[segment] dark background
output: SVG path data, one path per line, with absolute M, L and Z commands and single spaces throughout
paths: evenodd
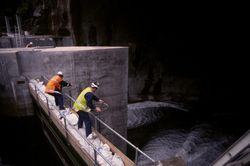
M 249 103 L 248 98 L 249 87 L 248 80 L 249 72 L 248 65 L 247 37 L 245 13 L 244 4 L 236 4 L 213 2 L 189 2 L 183 3 L 179 2 L 173 3 L 158 1 L 108 0 L 95 0 L 91 1 L 83 0 L 72 0 L 70 6 L 72 22 L 72 29 L 68 29 L 66 26 L 69 21 L 65 15 L 65 10 L 60 9 L 60 2 L 56 0 L 43 0 L 45 6 L 41 13 L 40 17 L 34 17 L 34 10 L 43 2 L 39 0 L 30 1 L 26 0 L 9 0 L 0 6 L 1 22 L 0 32 L 5 32 L 4 14 L 12 18 L 14 24 L 14 16 L 17 11 L 22 17 L 23 26 L 24 30 L 28 30 L 35 35 L 47 34 L 56 35 L 69 35 L 72 30 L 76 39 L 76 45 L 82 46 L 89 45 L 129 46 L 129 43 L 134 43 L 137 47 L 137 51 L 134 55 L 130 55 L 129 68 L 129 78 L 138 78 L 146 76 L 150 78 L 160 74 L 152 70 L 159 66 L 160 73 L 164 80 L 162 86 L 170 87 L 169 80 L 169 76 L 173 77 L 181 83 L 184 78 L 193 81 L 197 86 L 192 87 L 191 92 L 196 91 L 195 96 L 196 100 L 188 100 L 186 95 L 177 91 L 171 94 L 166 91 L 161 91 L 161 93 L 166 93 L 173 101 L 185 103 L 187 108 L 199 119 L 208 119 L 216 115 L 220 115 L 215 121 L 222 126 L 227 126 L 227 130 L 237 131 L 239 129 L 249 129 L 248 117 Z M 19 153 L 22 153 L 22 149 L 29 152 L 33 149 L 46 148 L 41 145 L 38 145 L 42 147 L 33 147 L 33 145 L 28 143 L 26 138 L 19 139 L 19 135 L 26 134 L 32 137 L 28 131 L 37 132 L 32 129 L 29 130 L 20 128 L 17 132 L 1 141 L 1 157 L 4 158 L 5 153 L 9 153 L 8 149 L 18 146 L 17 151 L 12 157 L 22 163 L 26 159 L 19 158 Z M 87 36 L 84 27 L 92 24 L 96 25 L 96 29 L 105 28 L 107 33 L 103 40 L 97 44 L 95 40 L 91 43 L 87 43 L 83 38 Z M 18 121 L 1 118 L 1 130 L 8 135 L 11 130 L 15 130 Z M 174 88 L 179 89 L 174 81 L 171 84 Z M 15 145 L 21 142 L 27 142 L 25 148 L 21 144 Z M 152 92 L 147 91 L 142 95 L 150 95 Z M 3 143 L 9 140 L 10 147 Z M 44 154 L 32 154 L 36 161 L 36 156 Z M 5 125 L 11 127 L 6 130 Z M 146 86 L 145 82 L 145 86 L 141 88 L 141 92 Z M 52 11 L 56 14 L 51 16 Z M 56 27 L 52 28 L 52 23 Z M 31 126 L 25 124 L 28 128 Z

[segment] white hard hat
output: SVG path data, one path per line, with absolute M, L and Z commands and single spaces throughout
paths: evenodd
M 92 88 L 97 88 L 98 90 L 99 86 L 99 83 L 97 82 L 92 82 L 91 85 Z
M 56 75 L 62 75 L 64 74 L 60 71 L 56 73 L 58 74 Z

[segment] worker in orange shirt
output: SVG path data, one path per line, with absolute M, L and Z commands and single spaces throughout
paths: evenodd
M 45 92 L 53 96 L 54 96 L 55 100 L 56 107 L 57 106 L 59 106 L 59 110 L 63 110 L 65 109 L 64 104 L 64 99 L 62 93 L 61 95 L 62 89 L 62 87 L 69 86 L 71 86 L 71 84 L 63 80 L 63 74 L 60 70 L 56 75 L 51 78 L 47 84 L 45 90 Z

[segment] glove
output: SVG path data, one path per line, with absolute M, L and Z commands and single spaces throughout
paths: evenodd
M 101 112 L 102 111 L 100 107 L 96 107 L 96 112 Z

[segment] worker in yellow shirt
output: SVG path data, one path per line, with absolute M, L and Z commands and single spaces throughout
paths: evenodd
M 97 82 L 92 82 L 90 86 L 84 89 L 77 98 L 73 106 L 73 108 L 77 113 L 79 117 L 78 124 L 78 129 L 82 128 L 83 126 L 83 121 L 85 124 L 85 129 L 87 139 L 88 137 L 92 132 L 92 126 L 90 118 L 88 112 L 92 111 L 90 110 L 95 110 L 96 112 L 100 112 L 102 111 L 100 107 L 94 106 L 96 105 L 92 102 L 94 101 L 98 102 L 103 103 L 103 100 L 100 99 L 96 96 L 94 94 L 99 87 L 99 83 Z

